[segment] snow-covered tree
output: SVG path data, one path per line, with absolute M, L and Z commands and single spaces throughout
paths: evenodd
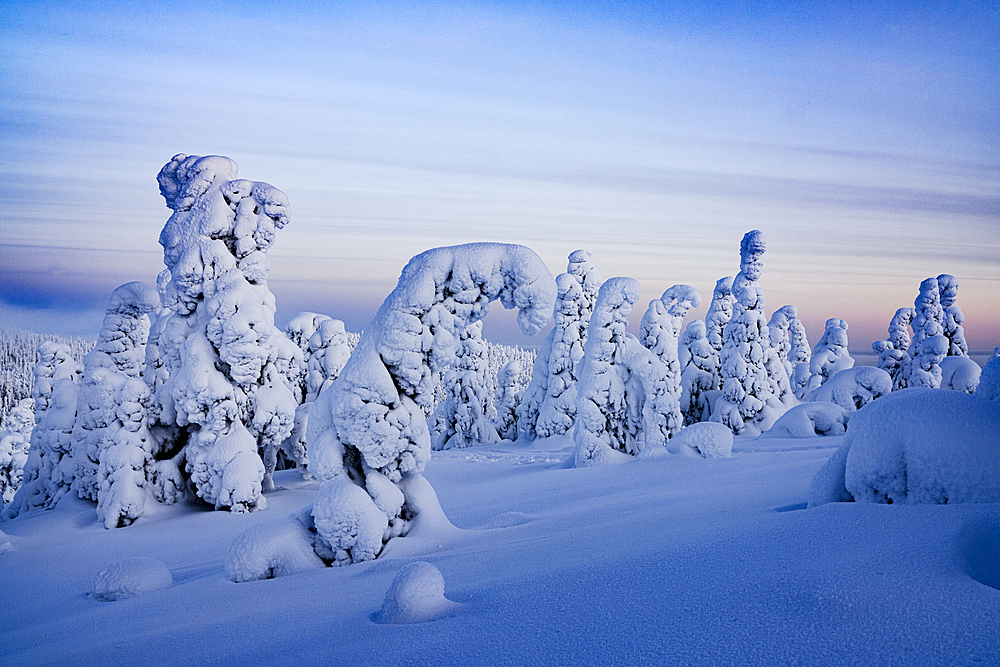
M 95 348 L 83 358 L 84 367 L 73 430 L 72 452 L 74 461 L 75 489 L 81 498 L 98 501 L 98 480 L 99 454 L 106 429 L 114 418 L 118 391 L 127 379 L 139 377 L 146 358 L 145 348 L 150 329 L 149 313 L 160 307 L 160 299 L 156 290 L 141 282 L 136 281 L 121 285 L 112 292 Z
M 571 428 L 576 414 L 575 402 L 578 365 L 583 353 L 590 313 L 586 311 L 588 304 L 584 299 L 583 289 L 577 279 L 568 272 L 556 277 L 557 297 L 554 313 L 555 324 L 551 335 L 551 347 L 548 359 L 546 389 L 535 426 L 536 436 L 543 437 L 563 434 Z
M 872 342 L 872 347 L 873 351 L 878 357 L 876 366 L 886 372 L 893 381 L 894 387 L 901 371 L 906 353 L 905 350 L 897 350 L 890 341 L 886 340 Z
M 557 294 L 554 280 L 539 257 L 523 246 L 483 243 L 428 250 L 409 261 L 392 293 L 388 296 L 365 331 L 339 378 L 319 396 L 309 416 L 310 469 L 320 480 L 320 493 L 303 519 L 312 534 L 316 553 L 329 563 L 346 564 L 375 558 L 390 539 L 404 534 L 425 509 L 436 504 L 435 494 L 421 473 L 430 457 L 430 437 L 423 409 L 433 401 L 433 375 L 454 361 L 458 338 L 468 325 L 486 315 L 490 302 L 498 298 L 505 307 L 519 307 L 518 323 L 523 333 L 533 335 L 549 321 Z
M 914 316 L 910 324 L 913 332 L 913 336 L 907 349 L 908 358 L 904 360 L 904 367 L 900 374 L 899 388 L 908 387 L 918 387 L 939 388 L 942 378 L 940 362 L 948 353 L 951 347 L 951 342 L 944 334 L 944 311 L 941 305 L 939 284 L 936 278 L 928 278 L 921 282 L 918 295 L 914 303 Z
M 182 435 L 164 447 L 166 455 L 183 458 L 185 472 L 197 496 L 216 507 L 245 512 L 263 505 L 261 493 L 272 488 L 271 478 L 280 445 L 291 433 L 296 403 L 289 381 L 276 366 L 285 351 L 283 334 L 274 327 L 275 300 L 266 283 L 269 267 L 266 253 L 278 231 L 288 223 L 288 203 L 284 193 L 265 183 L 236 179 L 236 163 L 221 156 L 196 157 L 179 154 L 163 167 L 158 176 L 161 192 L 173 213 L 159 236 L 170 278 L 164 292 L 171 310 L 159 339 L 159 351 L 170 373 L 156 395 L 160 421 L 180 427 Z
M 9 505 L 4 508 L 4 516 L 12 518 L 25 511 L 53 507 L 70 488 L 73 478 L 73 463 L 70 449 L 73 424 L 75 418 L 79 379 L 82 371 L 81 364 L 74 360 L 69 347 L 60 343 L 46 340 L 38 348 L 39 361 L 34 370 L 33 398 L 36 424 L 31 434 L 28 458 L 23 468 L 23 482 Z
M 580 467 L 619 463 L 627 460 L 647 446 L 665 445 L 669 437 L 680 428 L 678 403 L 673 394 L 665 365 L 635 337 L 625 331 L 628 316 L 639 295 L 639 284 L 634 278 L 610 278 L 601 287 L 590 324 L 580 374 L 577 402 L 577 419 L 572 433 L 576 446 L 574 461 Z
M 714 369 L 713 374 L 715 381 L 713 389 L 721 389 L 722 384 L 721 363 L 721 351 L 724 344 L 723 335 L 725 327 L 732 317 L 735 300 L 732 294 L 733 276 L 726 276 L 718 280 L 713 290 L 713 295 L 705 317 L 706 331 L 706 338 L 714 351 Z
M 448 396 L 438 407 L 432 419 L 439 430 L 432 441 L 432 449 L 439 450 L 467 447 L 475 443 L 494 443 L 501 440 L 495 428 L 486 416 L 491 402 L 486 379 L 487 367 L 486 343 L 482 337 L 482 321 L 476 321 L 468 325 L 461 333 L 456 352 L 456 363 L 444 374 L 444 383 Z
M 965 316 L 956 303 L 959 284 L 954 276 L 947 274 L 942 274 L 937 277 L 942 313 L 943 334 L 949 339 L 950 344 L 948 356 L 968 357 L 968 347 L 964 335 L 964 326 Z
M 736 435 L 744 433 L 757 434 L 765 430 L 784 412 L 785 408 L 772 393 L 766 363 L 770 339 L 764 315 L 764 298 L 762 290 L 757 283 L 761 275 L 763 266 L 761 259 L 766 249 L 766 243 L 762 232 L 756 229 L 746 233 L 741 241 L 741 270 L 732 283 L 732 294 L 735 299 L 734 313 L 724 330 L 724 344 L 721 354 L 722 394 L 716 403 L 712 419 L 725 425 Z
M 842 370 L 833 375 L 827 382 L 808 393 L 806 400 L 810 402 L 829 402 L 834 403 L 845 409 L 848 413 L 852 413 L 874 400 L 889 393 L 892 389 L 892 380 L 888 373 L 881 369 L 869 366 L 863 366 Z
M 839 372 L 853 367 L 855 363 L 848 350 L 848 323 L 844 320 L 836 318 L 831 318 L 826 321 L 824 334 L 813 350 L 812 357 L 810 361 L 810 372 L 809 391 L 814 390 L 822 385 L 834 375 Z
M 97 475 L 98 485 L 98 518 L 108 529 L 130 525 L 144 514 L 149 474 L 148 468 L 152 465 L 155 442 L 148 428 L 148 409 L 152 399 L 148 386 L 140 379 L 127 376 L 116 394 L 116 404 L 114 417 L 101 443 Z
M 575 386 L 589 322 L 603 278 L 590 253 L 584 250 L 577 250 L 570 254 L 567 272 L 557 278 L 557 300 L 554 310 L 555 325 L 538 350 L 533 367 L 531 380 L 523 393 L 517 416 L 519 437 L 527 440 L 565 433 L 572 424 L 575 414 Z M 541 432 L 537 428 L 541 419 Z
M 23 477 L 23 469 L 27 461 L 31 434 L 34 424 L 34 399 L 24 398 L 5 415 L 0 426 L 0 510 L 13 499 L 15 493 L 21 485 Z
M 520 360 L 515 359 L 510 361 L 500 370 L 497 380 L 497 387 L 495 395 L 496 416 L 492 422 L 499 437 L 504 440 L 516 440 L 518 436 L 517 429 L 517 410 L 524 388 L 520 381 L 522 370 Z
M 716 353 L 707 340 L 705 323 L 701 320 L 695 320 L 687 325 L 682 339 L 684 355 L 688 362 L 682 369 L 680 408 L 686 426 L 710 419 L 712 402 L 718 395 L 718 390 L 714 389 L 716 383 L 717 359 Z

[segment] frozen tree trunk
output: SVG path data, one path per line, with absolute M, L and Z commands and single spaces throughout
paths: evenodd
M 23 482 L 10 504 L 4 510 L 4 517 L 12 518 L 25 511 L 51 507 L 69 490 L 73 475 L 72 457 L 69 450 L 75 413 L 79 378 L 83 367 L 72 358 L 69 347 L 55 342 L 44 342 L 38 347 L 39 361 L 34 370 L 33 398 L 36 424 L 31 434 L 28 457 L 23 469 Z
M 159 172 L 160 191 L 173 213 L 159 236 L 171 278 L 164 291 L 172 311 L 159 338 L 159 349 L 169 374 L 156 396 L 160 421 L 179 427 L 176 441 L 166 444 L 159 458 L 181 459 L 190 483 L 198 496 L 216 507 L 245 512 L 264 505 L 261 493 L 273 487 L 271 480 L 279 446 L 291 433 L 296 403 L 294 392 L 280 366 L 289 365 L 285 336 L 274 327 L 274 299 L 267 286 L 268 264 L 267 253 L 277 231 L 288 223 L 288 202 L 284 194 L 269 184 L 236 179 L 236 164 L 228 158 L 178 155 Z
M 723 377 L 722 396 L 717 400 L 712 419 L 730 428 L 735 435 L 746 433 L 757 435 L 765 430 L 784 412 L 785 408 L 772 393 L 766 364 L 770 338 L 764 315 L 764 300 L 763 293 L 757 282 L 761 275 L 763 265 L 761 259 L 767 247 L 762 232 L 754 230 L 745 234 L 741 242 L 741 271 L 733 281 L 732 292 L 735 302 L 734 313 L 724 330 L 724 344 L 721 354 L 721 368 Z
M 98 479 L 99 455 L 106 430 L 115 417 L 118 391 L 127 379 L 139 377 L 146 358 L 146 343 L 150 330 L 149 313 L 160 307 L 160 299 L 156 290 L 141 282 L 130 282 L 119 287 L 112 293 L 95 348 L 84 357 L 84 370 L 77 405 L 77 412 L 73 432 L 72 452 L 75 472 L 75 486 L 79 497 L 98 501 Z
M 494 443 L 500 441 L 500 437 L 486 416 L 490 406 L 490 397 L 486 378 L 487 366 L 487 346 L 482 337 L 482 323 L 477 321 L 468 325 L 461 333 L 454 366 L 445 373 L 444 382 L 447 392 L 447 399 L 439 405 L 432 419 L 438 424 L 439 432 L 432 445 L 433 450 L 440 450 L 467 447 L 475 443 Z
M 317 554 L 329 563 L 346 564 L 375 558 L 389 540 L 405 534 L 422 509 L 435 502 L 433 491 L 420 473 L 430 457 L 430 438 L 424 411 L 433 399 L 433 375 L 454 361 L 459 335 L 471 323 L 484 317 L 492 300 L 499 299 L 505 307 L 518 307 L 518 325 L 527 336 L 538 332 L 551 317 L 556 295 L 555 282 L 538 256 L 523 246 L 481 243 L 430 250 L 411 259 L 395 287 L 364 332 L 340 377 L 318 397 L 309 418 L 310 467 L 322 485 L 307 520 Z

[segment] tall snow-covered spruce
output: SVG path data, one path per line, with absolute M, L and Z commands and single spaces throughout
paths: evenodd
M 269 267 L 266 253 L 278 231 L 289 222 L 286 195 L 267 183 L 236 179 L 237 167 L 231 159 L 219 156 L 198 157 L 178 154 L 157 175 L 161 193 L 173 212 L 159 236 L 170 277 L 163 290 L 171 311 L 157 342 L 167 375 L 156 395 L 157 412 L 162 423 L 179 427 L 176 441 L 165 443 L 161 455 L 183 461 L 184 471 L 197 496 L 218 508 L 245 511 L 261 507 L 280 444 L 291 433 L 296 403 L 289 379 L 278 368 L 292 343 L 274 325 L 275 303 L 266 283 Z
M 762 274 L 763 263 L 761 259 L 766 249 L 766 243 L 762 231 L 752 230 L 744 235 L 740 246 L 741 270 L 732 283 L 732 294 L 735 300 L 734 312 L 723 333 L 724 344 L 721 353 L 722 395 L 717 401 L 712 418 L 728 427 L 736 434 L 748 433 L 757 435 L 768 428 L 773 421 L 784 412 L 785 408 L 772 393 L 766 364 L 770 348 L 770 338 L 764 314 L 764 295 L 757 282 Z
M 550 319 L 556 296 L 555 282 L 540 258 L 524 246 L 480 243 L 428 250 L 410 260 L 393 290 L 368 326 L 338 379 L 320 394 L 310 414 L 307 432 L 311 470 L 321 481 L 320 491 L 310 510 L 302 514 L 318 555 L 331 564 L 347 564 L 376 558 L 390 539 L 406 534 L 422 513 L 439 511 L 435 493 L 421 473 L 430 457 L 430 437 L 424 411 L 433 399 L 433 375 L 454 361 L 461 332 L 487 314 L 490 302 L 497 299 L 507 308 L 518 307 L 517 323 L 526 335 L 535 335 Z

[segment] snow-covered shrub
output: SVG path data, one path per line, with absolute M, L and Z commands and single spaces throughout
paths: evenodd
M 824 335 L 814 348 L 810 362 L 810 378 L 808 389 L 812 391 L 826 383 L 832 376 L 841 371 L 852 368 L 855 363 L 848 350 L 848 323 L 844 320 L 836 318 L 831 318 L 826 321 Z
M 164 456 L 183 456 L 185 471 L 196 494 L 213 506 L 242 512 L 262 506 L 262 491 L 269 491 L 279 446 L 292 431 L 296 401 L 289 380 L 278 367 L 288 354 L 285 337 L 274 325 L 275 300 L 266 283 L 269 265 L 266 253 L 278 231 L 288 223 L 288 205 L 286 195 L 269 184 L 236 179 L 236 164 L 230 159 L 217 156 L 201 157 L 176 155 L 158 174 L 160 190 L 173 213 L 159 236 L 170 277 L 164 293 L 172 311 L 159 338 L 159 351 L 170 373 L 156 396 L 160 422 L 177 425 L 183 431 L 174 442 L 165 443 Z
M 443 380 L 449 397 L 440 404 L 432 418 L 439 430 L 432 442 L 432 449 L 438 450 L 468 447 L 475 443 L 494 443 L 501 440 L 495 428 L 486 416 L 492 401 L 488 391 L 486 350 L 487 346 L 482 337 L 482 322 L 478 321 L 470 324 L 461 332 L 454 366 L 445 373 Z
M 1000 401 L 1000 347 L 998 347 L 995 354 L 987 363 L 981 372 L 978 385 L 973 395 L 992 401 Z
M 159 560 L 147 557 L 137 557 L 114 562 L 102 569 L 96 576 L 90 587 L 89 595 L 96 599 L 104 601 L 117 601 L 170 586 L 174 582 L 170 570 Z
M 843 435 L 846 431 L 851 412 L 835 403 L 829 402 L 805 402 L 791 408 L 774 422 L 772 426 L 759 437 L 764 438 L 797 438 L 819 436 L 830 436 Z
M 112 292 L 95 348 L 84 357 L 80 392 L 78 396 L 76 420 L 74 425 L 72 447 L 75 475 L 74 485 L 80 497 L 96 501 L 98 497 L 98 480 L 99 454 L 107 427 L 115 417 L 116 396 L 123 383 L 130 378 L 138 378 L 146 359 L 145 345 L 150 331 L 149 313 L 160 307 L 160 298 L 156 290 L 141 282 L 136 281 L 121 285 Z
M 602 285 L 589 326 L 577 395 L 577 419 L 572 433 L 576 446 L 574 461 L 580 467 L 619 463 L 629 460 L 646 446 L 664 446 L 671 434 L 680 428 L 678 403 L 671 390 L 666 368 L 653 353 L 641 344 L 638 339 L 625 331 L 628 316 L 639 294 L 639 283 L 632 278 L 611 278 Z
M 496 416 L 493 421 L 493 425 L 500 439 L 513 441 L 517 439 L 517 408 L 524 390 L 520 382 L 522 370 L 520 362 L 516 359 L 509 362 L 500 370 L 497 380 L 497 387 L 495 396 Z
M 148 428 L 148 410 L 152 399 L 147 385 L 140 379 L 132 377 L 126 379 L 116 393 L 114 420 L 106 431 L 99 452 L 99 467 L 96 475 L 98 486 L 98 517 L 108 529 L 130 525 L 144 514 L 148 483 L 147 479 L 153 465 L 154 439 Z
M 683 320 L 691 307 L 700 307 L 701 297 L 697 290 L 688 285 L 678 284 L 667 289 L 660 298 L 651 301 L 640 322 L 639 339 L 643 345 L 654 353 L 666 369 L 668 388 L 677 404 L 677 413 L 671 416 L 670 421 L 676 425 L 671 431 L 671 435 L 681 428 L 684 422 L 680 413 L 681 387 L 682 381 L 679 348 L 679 341 Z
M 311 569 L 327 567 L 315 552 L 307 532 L 303 531 L 301 523 L 293 516 L 280 520 L 254 526 L 241 533 L 231 544 L 226 557 L 225 568 L 228 579 L 237 583 L 267 579 L 284 576 Z
M 378 616 L 378 620 L 384 623 L 399 624 L 408 624 L 428 622 L 450 615 L 461 605 L 447 599 L 444 594 L 445 584 L 442 574 L 435 566 L 429 563 L 420 561 L 407 564 L 398 573 L 388 589 L 382 609 Z
M 968 357 L 954 355 L 946 357 L 940 361 L 941 376 L 940 388 L 961 391 L 971 394 L 975 393 L 980 381 L 982 369 L 975 361 Z
M 1000 449 L 996 435 L 1000 430 L 1000 404 L 960 392 L 918 388 L 895 392 L 859 410 L 851 419 L 842 450 L 818 474 L 811 492 L 810 502 L 815 505 L 842 499 L 848 494 L 856 501 L 886 503 L 925 503 L 1000 502 Z M 843 487 L 836 483 L 840 467 L 843 458 Z
M 869 366 L 862 366 L 839 371 L 821 386 L 809 392 L 807 402 L 826 402 L 835 403 L 849 412 L 854 412 L 870 402 L 888 394 L 892 389 L 892 378 L 882 369 Z
M 69 346 L 47 340 L 38 347 L 39 361 L 34 370 L 33 399 L 36 425 L 31 433 L 28 459 L 24 465 L 22 485 L 4 511 L 5 516 L 12 518 L 24 511 L 52 507 L 70 488 L 74 475 L 73 462 L 70 450 L 82 365 L 73 359 Z
M 746 233 L 741 241 L 741 271 L 733 281 L 732 292 L 735 302 L 734 313 L 723 332 L 724 345 L 721 353 L 722 393 L 715 405 L 712 419 L 725 425 L 737 435 L 745 433 L 756 435 L 767 429 L 786 408 L 773 393 L 767 365 L 770 339 L 764 317 L 764 295 L 757 282 L 761 276 L 763 264 L 761 259 L 767 247 L 762 231 L 753 230 Z
M 523 246 L 483 243 L 428 250 L 409 261 L 392 293 L 388 296 L 365 331 L 339 378 L 319 396 L 310 414 L 307 437 L 310 447 L 310 469 L 322 483 L 311 513 L 317 553 L 327 561 L 343 564 L 371 559 L 379 554 L 384 543 L 405 533 L 421 511 L 416 499 L 407 490 L 421 487 L 421 473 L 430 457 L 430 437 L 423 409 L 433 401 L 433 374 L 454 361 L 459 336 L 466 327 L 486 315 L 490 302 L 498 298 L 505 307 L 519 307 L 518 324 L 526 336 L 538 332 L 551 317 L 556 295 L 555 282 L 539 257 Z
M 695 320 L 688 324 L 682 337 L 684 356 L 687 363 L 683 365 L 681 377 L 681 393 L 679 403 L 685 426 L 709 420 L 711 416 L 712 399 L 717 397 L 716 383 L 717 365 L 717 355 L 707 340 L 705 323 L 701 320 Z
M 968 357 L 968 347 L 964 335 L 964 326 L 965 316 L 956 303 L 959 284 L 954 276 L 947 274 L 942 274 L 937 277 L 939 289 L 942 314 L 943 333 L 950 341 L 948 356 Z
M 670 451 L 684 456 L 706 458 L 726 458 L 731 456 L 733 441 L 733 432 L 724 425 L 714 422 L 704 422 L 687 426 L 671 439 L 669 445 Z
M 582 249 L 570 253 L 567 271 L 556 278 L 557 295 L 554 313 L 555 325 L 540 346 L 533 365 L 531 380 L 523 393 L 517 416 L 519 436 L 527 440 L 565 433 L 572 425 L 575 418 L 575 390 L 589 323 L 603 277 L 597 268 L 590 253 Z

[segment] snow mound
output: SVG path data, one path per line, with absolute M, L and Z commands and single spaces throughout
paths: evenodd
M 507 528 L 525 524 L 535 520 L 534 516 L 520 512 L 513 511 L 500 514 L 494 517 L 488 522 L 479 528 L 485 530 Z
M 733 444 L 733 434 L 730 428 L 722 424 L 714 422 L 700 422 L 686 427 L 677 433 L 668 443 L 668 447 L 675 453 L 687 456 L 707 458 L 726 458 L 731 456 Z
M 315 553 L 309 533 L 300 522 L 292 517 L 283 520 L 253 526 L 236 537 L 230 547 L 225 563 L 226 575 L 232 581 L 238 583 L 279 577 L 315 568 L 323 568 L 327 565 Z
M 991 358 L 981 372 L 978 385 L 974 395 L 990 401 L 1000 401 L 1000 356 L 996 356 Z
M 377 617 L 382 623 L 403 624 L 420 623 L 435 620 L 452 614 L 460 605 L 447 599 L 444 595 L 444 578 L 440 571 L 432 564 L 420 561 L 408 564 L 399 572 L 388 589 L 381 613 Z
M 958 561 L 969 576 L 975 580 L 1000 591 L 1000 522 L 993 520 L 966 525 L 959 534 L 957 541 L 957 549 Z
M 775 422 L 769 430 L 762 434 L 760 438 L 797 438 L 819 436 L 832 436 L 843 435 L 846 431 L 851 412 L 836 403 L 823 401 L 802 403 L 790 409 Z M 832 381 L 824 385 L 820 389 L 830 385 Z
M 174 582 L 170 570 L 159 560 L 147 557 L 137 557 L 114 562 L 104 568 L 96 575 L 89 592 L 90 596 L 96 599 L 106 601 L 117 601 L 170 586 Z
M 844 457 L 844 489 L 857 501 L 887 503 L 934 504 L 978 502 L 1000 503 L 1000 405 L 962 392 L 916 388 L 894 392 L 864 407 L 852 417 L 842 449 L 833 458 Z M 840 467 L 831 460 L 818 473 L 827 480 L 814 480 L 809 503 L 815 505 L 834 501 L 842 494 L 834 480 Z
M 974 394 L 980 382 L 982 369 L 975 361 L 968 357 L 956 356 L 950 356 L 941 360 L 940 365 L 942 375 L 941 388 L 954 390 Z

